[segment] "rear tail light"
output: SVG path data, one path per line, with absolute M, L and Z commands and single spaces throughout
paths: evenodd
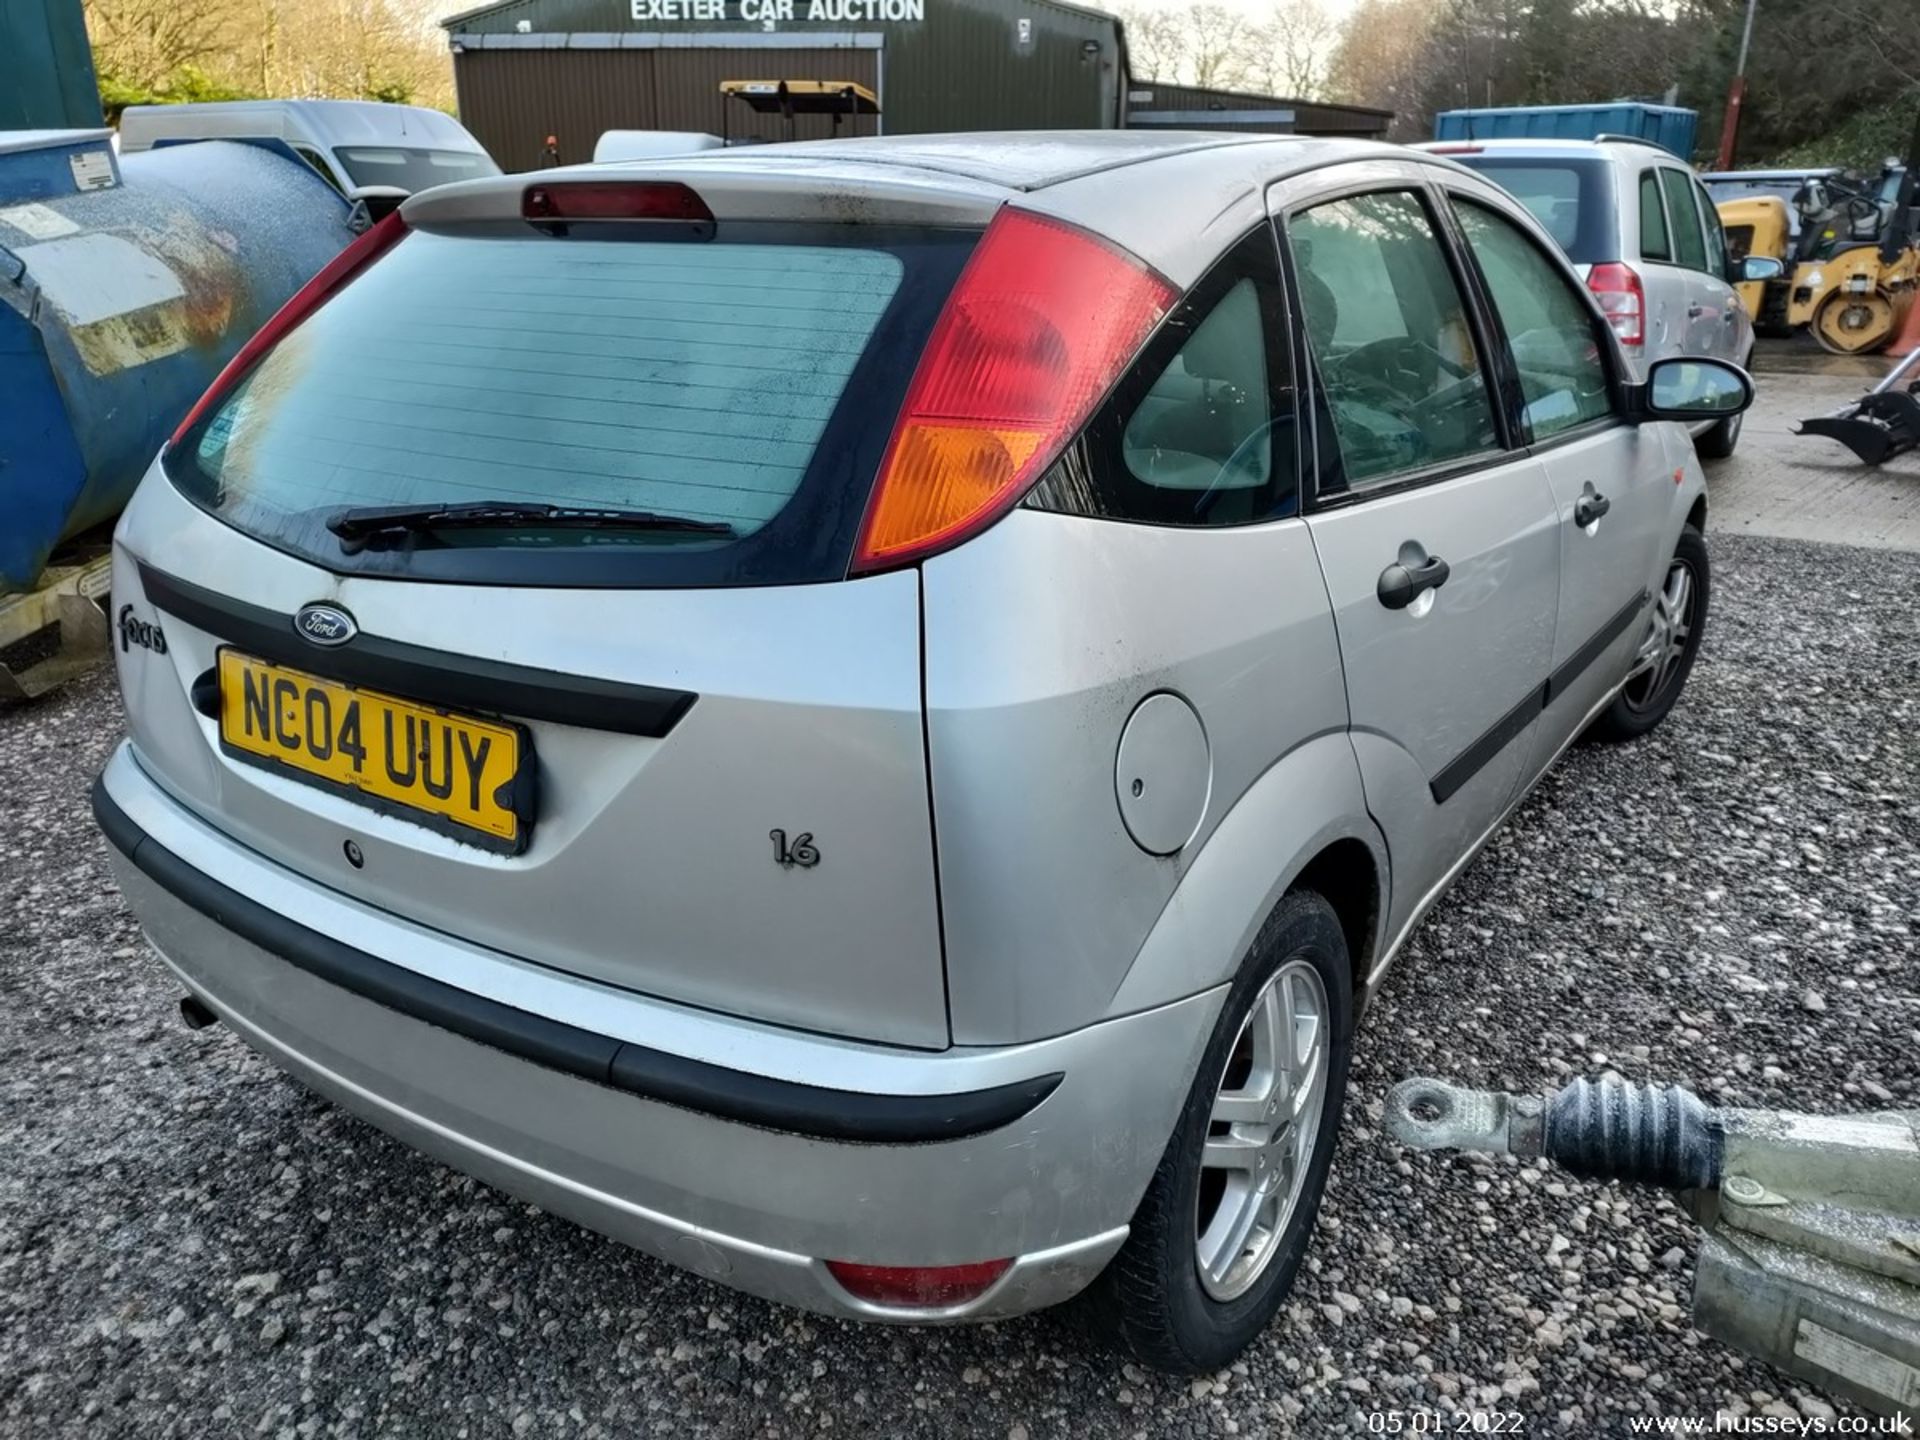
M 522 218 L 535 221 L 619 220 L 655 220 L 711 223 L 715 218 L 705 201 L 693 190 L 681 182 L 569 181 L 531 185 L 523 192 Z
M 258 360 L 357 275 L 404 236 L 408 228 L 397 209 L 357 237 L 319 271 L 243 344 L 176 428 L 168 442 L 169 448 L 179 445 L 201 418 L 231 390 Z
M 1624 346 L 1640 346 L 1644 344 L 1645 297 L 1642 283 L 1635 270 L 1623 264 L 1607 263 L 1593 266 L 1587 284 L 1597 299 L 1614 332 Z
M 977 533 L 1005 513 L 1058 456 L 1177 297 L 1173 286 L 1134 257 L 1063 222 L 1008 208 L 991 222 L 942 311 L 911 381 L 865 517 L 853 568 L 861 573 L 912 563 Z
M 853 1297 L 873 1304 L 897 1307 L 942 1308 L 965 1303 L 985 1294 L 1011 1266 L 1010 1258 L 951 1266 L 921 1267 L 870 1266 L 841 1261 L 826 1261 L 829 1272 Z

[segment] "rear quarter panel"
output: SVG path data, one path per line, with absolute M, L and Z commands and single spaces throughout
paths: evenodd
M 1326 592 L 1306 526 L 1296 519 L 1224 531 L 1162 528 L 1023 511 L 923 567 L 927 722 L 954 1042 L 1002 1044 L 1067 1031 L 1122 1010 L 1195 991 L 1232 973 L 1305 838 L 1349 810 L 1365 824 L 1357 785 L 1290 788 L 1291 780 L 1352 771 L 1343 680 Z M 1196 834 L 1173 856 L 1148 855 L 1127 834 L 1116 793 L 1116 747 L 1139 701 L 1160 690 L 1184 696 L 1203 723 L 1212 768 Z M 1168 904 L 1190 879 L 1198 899 L 1171 913 Z M 1258 808 L 1238 809 L 1262 778 L 1271 777 Z M 1278 769 L 1310 746 L 1313 760 Z M 1141 955 L 1164 923 L 1157 949 Z

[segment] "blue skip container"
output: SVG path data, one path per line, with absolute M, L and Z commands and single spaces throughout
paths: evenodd
M 347 201 L 283 146 L 211 141 L 118 157 L 106 130 L 0 132 L 0 595 L 33 588 L 58 543 L 117 515 L 165 438 L 245 340 L 352 238 Z

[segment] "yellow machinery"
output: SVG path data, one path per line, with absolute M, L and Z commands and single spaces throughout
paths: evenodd
M 1901 245 L 1889 259 L 1886 245 L 1872 242 L 1839 242 L 1828 258 L 1803 261 L 1794 272 L 1787 314 L 1789 326 L 1808 325 L 1816 341 L 1829 352 L 1845 355 L 1870 353 L 1884 347 L 1898 331 L 1914 298 L 1916 279 L 1920 277 L 1920 252 L 1910 243 Z
M 1752 194 L 1739 199 L 1723 201 L 1716 206 L 1727 241 L 1729 256 L 1736 266 L 1750 255 L 1775 258 L 1784 266 L 1782 278 L 1776 280 L 1739 282 L 1734 286 L 1755 325 L 1766 333 L 1784 332 L 1792 269 L 1792 217 L 1787 203 L 1777 196 Z
M 1789 207 L 1777 196 L 1751 195 L 1717 204 L 1731 257 L 1737 261 L 1751 254 L 1779 258 L 1787 268 L 1782 280 L 1740 283 L 1736 288 L 1761 333 L 1783 334 L 1806 325 L 1820 346 L 1835 354 L 1864 354 L 1883 347 L 1899 329 L 1920 280 L 1920 251 L 1898 224 L 1883 224 L 1878 206 L 1863 197 L 1848 196 L 1822 214 L 1805 216 L 1799 241 L 1793 239 Z

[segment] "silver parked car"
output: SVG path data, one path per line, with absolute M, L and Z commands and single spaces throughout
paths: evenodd
M 1211 1369 L 1250 1341 L 1281 1302 L 1307 1246 L 1342 1108 L 1356 1016 L 1418 921 L 1550 763 L 1588 728 L 1627 738 L 1657 725 L 1685 685 L 1708 611 L 1704 481 L 1679 421 L 1737 414 L 1752 390 L 1733 366 L 1665 361 L 1637 380 L 1593 298 L 1520 204 L 1451 162 L 1368 143 L 1109 132 L 836 141 L 478 181 L 418 196 L 352 247 L 247 349 L 173 436 L 120 524 L 113 577 L 130 732 L 94 792 L 125 892 L 188 1000 L 315 1089 L 447 1163 L 705 1276 L 830 1315 L 910 1322 L 992 1319 L 1070 1299 L 1154 1365 Z
M 1420 148 L 1463 163 L 1512 192 L 1547 229 L 1598 298 L 1637 377 L 1652 360 L 1681 355 L 1713 358 L 1747 366 L 1754 342 L 1753 322 L 1733 285 L 1778 278 L 1784 267 L 1769 256 L 1731 260 L 1714 198 L 1684 161 L 1653 143 L 1624 137 L 1599 141 L 1523 139 L 1433 143 Z M 1702 455 L 1721 459 L 1733 453 L 1742 419 L 1736 414 L 1692 427 Z

